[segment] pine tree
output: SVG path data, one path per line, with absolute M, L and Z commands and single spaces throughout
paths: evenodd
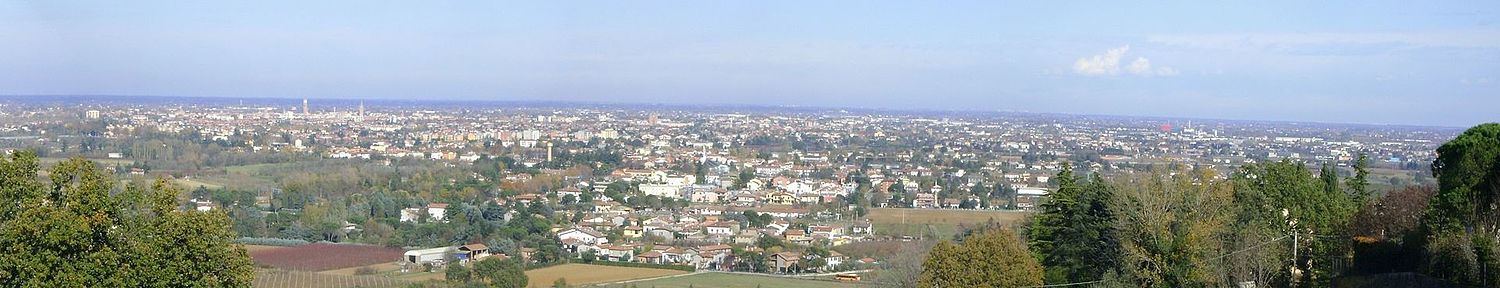
M 1358 155 L 1353 167 L 1354 171 L 1354 175 L 1345 181 L 1345 185 L 1351 194 L 1355 196 L 1358 204 L 1364 204 L 1372 199 L 1372 192 L 1369 188 L 1369 179 L 1368 181 L 1369 172 L 1368 168 L 1369 164 L 1367 155 L 1363 153 Z
M 1030 246 L 1046 269 L 1046 283 L 1060 283 L 1094 281 L 1116 266 L 1118 255 L 1118 243 L 1114 230 L 1115 217 L 1110 204 L 1113 197 L 1110 186 L 1098 175 L 1093 175 L 1088 183 L 1080 185 L 1070 166 L 1064 162 L 1062 170 L 1054 177 L 1059 185 L 1056 192 L 1049 194 L 1048 198 L 1031 229 Z

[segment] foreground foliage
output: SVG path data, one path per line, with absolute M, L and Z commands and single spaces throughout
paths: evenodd
M 112 178 L 90 161 L 78 158 L 59 163 L 47 174 L 48 182 L 38 181 L 39 166 L 37 157 L 32 152 L 15 152 L 0 161 L 0 203 L 8 203 L 0 208 L 0 286 L 13 287 L 248 287 L 255 272 L 243 247 L 229 243 L 235 237 L 228 217 L 220 212 L 179 211 L 176 197 L 183 191 L 161 179 L 150 185 L 135 183 L 122 188 L 114 187 Z
M 943 241 L 934 246 L 922 266 L 923 270 L 918 280 L 917 287 L 1021 287 L 1041 285 L 1043 281 L 1043 271 L 1041 266 L 1030 254 L 1017 236 L 1005 229 L 992 229 L 964 238 L 961 244 Z

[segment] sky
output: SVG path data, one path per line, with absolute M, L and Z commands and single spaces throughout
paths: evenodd
M 895 109 L 1002 111 L 1446 126 L 1465 127 L 1500 119 L 1500 1 L 1023 1 L 630 1 L 501 3 L 495 1 L 0 1 L 0 95 L 129 95 L 369 99 L 540 100 L 569 102 L 820 106 Z

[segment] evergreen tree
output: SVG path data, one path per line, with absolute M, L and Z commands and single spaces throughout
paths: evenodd
M 1437 151 L 1438 156 L 1432 165 L 1433 173 L 1439 180 L 1439 194 L 1432 200 L 1431 209 L 1426 216 L 1428 223 L 1435 232 L 1458 232 L 1470 228 L 1481 231 L 1494 232 L 1499 221 L 1495 207 L 1500 204 L 1500 175 L 1500 123 L 1487 123 L 1469 129 L 1454 139 L 1441 145 Z
M 1439 188 L 1437 195 L 1431 200 L 1428 211 L 1424 216 L 1424 226 L 1430 233 L 1427 260 L 1428 273 L 1462 284 L 1472 285 L 1500 283 L 1500 258 L 1500 217 L 1500 123 L 1487 123 L 1470 128 L 1456 138 L 1445 143 L 1437 149 L 1438 158 L 1432 164 L 1433 174 L 1438 178 Z M 1459 273 L 1449 273 L 1467 263 L 1478 266 L 1477 276 L 1469 277 Z
M 1372 192 L 1369 187 L 1369 164 L 1367 155 L 1361 152 L 1357 157 L 1353 166 L 1354 172 L 1353 176 L 1345 181 L 1345 185 L 1350 193 L 1356 197 L 1357 203 L 1362 205 L 1372 199 Z
M 1057 191 L 1050 194 L 1031 229 L 1030 240 L 1031 245 L 1041 263 L 1046 267 L 1046 283 L 1064 283 L 1094 281 L 1117 265 L 1118 245 L 1114 229 L 1115 216 L 1110 204 L 1114 197 L 1110 186 L 1097 174 L 1093 175 L 1088 182 L 1081 185 L 1072 173 L 1071 165 L 1063 162 L 1063 168 L 1055 177 L 1059 185 Z

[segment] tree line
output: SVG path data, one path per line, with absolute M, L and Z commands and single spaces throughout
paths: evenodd
M 919 282 L 906 284 L 922 287 L 1016 287 L 1073 284 L 1113 287 L 1217 287 L 1250 284 L 1262 287 L 1335 286 L 1338 281 L 1396 273 L 1415 273 L 1434 285 L 1500 287 L 1500 233 L 1500 123 L 1475 126 L 1438 148 L 1431 172 L 1438 178 L 1438 187 L 1412 186 L 1377 195 L 1369 183 L 1368 159 L 1361 155 L 1351 162 L 1355 172 L 1347 177 L 1338 176 L 1332 163 L 1324 163 L 1316 173 L 1305 163 L 1289 160 L 1246 165 L 1225 176 L 1207 167 L 1182 166 L 1130 173 L 1107 179 L 1097 174 L 1078 176 L 1066 164 L 1056 176 L 1058 186 L 1029 223 L 1015 227 L 986 226 L 956 237 L 955 241 L 938 243 L 923 261 Z

